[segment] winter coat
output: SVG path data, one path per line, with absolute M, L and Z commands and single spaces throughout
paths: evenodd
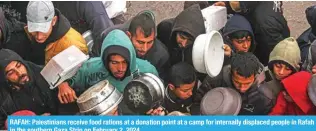
M 307 20 L 311 27 L 304 31 L 297 39 L 297 41 L 301 50 L 301 61 L 304 62 L 305 62 L 307 58 L 309 53 L 309 49 L 311 45 L 311 44 L 316 38 L 315 33 L 316 35 L 316 16 L 315 18 L 316 10 L 316 6 L 310 6 L 312 7 L 308 7 L 305 11 L 306 16 Z M 314 31 L 313 29 L 314 27 Z
M 314 106 L 309 98 L 307 93 L 307 89 L 308 83 L 311 77 L 311 74 L 307 72 L 302 71 L 294 74 L 282 80 L 282 84 L 283 84 L 286 91 L 291 98 L 292 98 L 293 102 L 288 102 L 284 97 L 284 96 L 283 92 L 280 92 L 278 96 L 276 104 L 273 108 L 269 115 L 315 115 L 316 111 Z
M 30 60 L 30 56 L 29 55 L 31 47 L 30 49 L 31 44 L 27 36 L 24 31 L 24 29 L 25 23 L 18 21 L 12 16 L 9 15 L 11 14 L 8 14 L 1 9 L 0 10 L 0 27 L 2 34 L 2 40 L 0 44 L 0 48 L 10 49 L 18 54 L 25 60 Z
M 142 57 L 137 56 L 137 58 L 141 59 L 146 60 L 152 64 L 154 66 L 155 66 L 159 74 L 159 77 L 165 80 L 167 74 L 166 74 L 170 66 L 169 61 L 169 55 L 167 47 L 162 43 L 159 39 L 155 38 L 152 48 Z M 108 33 L 115 29 L 118 29 L 124 31 L 124 32 L 128 31 L 128 25 L 124 25 L 128 23 L 123 24 L 119 25 L 116 25 L 109 28 L 104 31 L 103 30 L 102 36 L 103 40 L 107 35 Z M 101 49 L 99 48 L 94 48 L 94 50 L 99 50 L 94 52 L 100 52 Z M 100 53 L 98 53 L 97 57 L 98 56 L 100 56 Z
M 15 112 L 21 110 L 29 110 L 34 112 L 38 115 L 42 115 L 44 113 L 50 113 L 56 116 L 57 110 L 57 106 L 58 102 L 57 97 L 57 92 L 50 90 L 49 85 L 40 73 L 43 67 L 39 66 L 27 61 L 25 61 L 13 51 L 6 49 L 1 49 L 0 52 L 1 56 L 0 57 L 0 81 L 1 85 L 0 92 L 0 127 L 3 127 L 8 115 L 10 115 Z M 11 61 L 18 61 L 22 63 L 26 67 L 30 80 L 30 84 L 23 87 L 19 90 L 16 90 L 12 88 L 10 83 L 6 81 L 4 69 Z
M 203 17 L 199 7 L 199 5 L 193 5 L 180 13 L 175 19 L 169 19 L 172 21 L 164 21 L 159 24 L 157 29 L 158 33 L 157 37 L 166 45 L 170 54 L 170 59 L 171 65 L 173 65 L 179 62 L 186 62 L 190 64 L 191 65 L 193 65 L 192 58 L 192 52 L 193 44 L 192 44 L 188 46 L 183 49 L 179 47 L 176 41 L 176 32 L 180 32 L 178 31 L 184 32 L 190 35 L 193 39 L 192 43 L 193 43 L 196 37 L 201 34 L 205 33 L 205 27 Z M 172 25 L 171 30 L 166 26 L 163 25 Z M 167 37 L 163 34 L 171 34 Z M 159 31 L 163 31 L 164 32 L 159 32 Z M 163 23 L 166 22 L 168 23 Z M 160 29 L 163 28 L 165 29 Z
M 229 45 L 234 53 L 236 50 L 232 44 L 232 42 L 228 36 L 233 33 L 239 31 L 247 31 L 250 33 L 252 41 L 251 40 L 251 45 L 248 51 L 253 53 L 255 51 L 256 45 L 254 34 L 252 28 L 250 24 L 246 18 L 240 15 L 236 14 L 237 15 L 232 16 L 228 21 L 225 26 L 223 30 L 223 37 L 225 44 Z M 224 65 L 228 65 L 230 61 L 230 59 L 229 57 L 225 57 Z
M 87 89 L 100 81 L 107 79 L 109 82 L 121 92 L 123 92 L 126 85 L 130 82 L 133 77 L 133 73 L 139 72 L 148 73 L 152 73 L 158 76 L 157 69 L 147 61 L 136 58 L 136 53 L 132 44 L 130 40 L 124 32 L 119 30 L 114 30 L 110 32 L 104 40 L 102 45 L 102 49 L 101 56 L 103 57 L 98 57 L 92 58 L 85 62 L 78 71 L 75 76 L 68 81 L 71 87 L 76 91 L 77 95 L 79 95 Z M 110 72 L 107 66 L 107 61 L 103 62 L 102 58 L 106 58 L 111 53 L 121 54 L 119 55 L 124 56 L 127 54 L 122 54 L 123 49 L 128 49 L 129 55 L 130 56 L 129 69 L 126 73 L 125 79 L 121 80 L 116 79 Z M 109 51 L 104 53 L 104 50 L 111 47 L 115 47 L 119 49 Z M 106 57 L 102 55 L 105 53 Z
M 69 47 L 73 45 L 80 49 L 83 53 L 88 54 L 88 48 L 84 39 L 77 31 L 72 28 L 71 27 L 69 21 L 62 15 L 58 9 L 55 9 L 55 13 L 58 19 L 55 25 L 53 28 L 52 32 L 46 41 L 42 44 L 38 44 L 34 39 L 28 31 L 27 26 L 25 28 L 26 33 L 27 33 L 29 38 L 32 42 L 33 44 L 37 44 L 31 51 L 36 53 L 32 53 L 31 57 L 37 61 L 34 61 L 34 62 L 41 65 L 45 63 L 46 65 L 49 61 L 49 60 L 53 58 L 53 57 Z M 45 60 L 44 58 L 45 55 Z
M 269 113 L 271 108 L 275 105 L 274 104 L 275 99 L 271 90 L 268 89 L 261 86 L 255 82 L 245 93 L 240 93 L 240 94 L 242 98 L 242 104 L 241 109 L 239 113 L 239 115 L 264 115 Z M 195 106 L 195 110 L 196 110 L 200 109 L 199 104 L 206 93 L 212 89 L 218 87 L 224 87 L 231 88 L 235 89 L 235 88 L 232 82 L 232 78 L 230 65 L 224 67 L 219 75 L 213 78 L 207 76 L 198 90 L 194 99 Z
M 69 21 L 71 25 L 72 29 L 73 28 L 81 34 L 87 31 L 87 30 L 91 30 L 93 36 L 94 42 L 95 43 L 99 43 L 101 44 L 103 40 L 101 37 L 101 33 L 106 29 L 114 25 L 107 13 L 102 2 L 100 1 L 54 1 L 53 3 L 55 8 L 59 9 L 63 14 Z

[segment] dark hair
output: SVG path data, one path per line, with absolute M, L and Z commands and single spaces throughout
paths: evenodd
M 231 40 L 234 39 L 241 39 L 245 37 L 247 38 L 249 35 L 252 39 L 251 33 L 249 31 L 241 30 L 239 31 L 237 31 L 230 34 L 228 36 Z
M 196 81 L 196 76 L 194 68 L 190 65 L 184 62 L 181 62 L 174 65 L 170 68 L 168 78 L 168 82 L 169 84 L 173 84 L 175 87 L 179 87 L 181 85 L 186 84 L 190 84 L 195 81 Z
M 136 31 L 138 27 L 140 27 L 142 31 L 143 32 L 145 37 L 148 37 L 153 31 L 155 34 L 155 23 L 151 17 L 149 15 L 145 14 L 141 14 L 136 16 L 132 19 L 132 20 L 129 27 L 129 30 L 128 30 L 133 36 L 136 35 Z
M 238 53 L 234 53 L 236 54 L 232 55 L 231 62 L 231 71 L 237 71 L 237 74 L 247 78 L 254 74 L 255 75 L 256 75 L 260 67 L 260 63 L 256 56 L 249 52 L 242 52 Z

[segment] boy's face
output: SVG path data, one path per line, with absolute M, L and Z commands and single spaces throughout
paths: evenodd
M 252 41 L 251 36 L 246 36 L 248 37 L 244 37 L 239 39 L 232 38 L 232 44 L 235 48 L 237 52 L 248 52 L 250 48 L 251 44 Z

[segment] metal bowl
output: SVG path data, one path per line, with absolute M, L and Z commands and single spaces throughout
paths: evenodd
M 105 101 L 107 99 L 111 98 L 116 89 L 115 88 L 115 87 L 111 85 L 108 81 L 109 80 L 103 80 L 105 81 L 101 81 L 91 87 L 87 90 L 81 95 L 79 97 L 77 100 L 77 104 L 80 110 L 80 112 L 86 112 Z M 117 101 L 115 98 L 113 101 Z
M 161 80 L 156 76 L 152 74 L 148 73 L 144 73 L 137 77 L 127 84 L 126 88 L 124 90 L 124 96 L 123 98 L 126 104 L 130 110 L 136 113 L 142 114 L 155 107 L 156 106 L 160 105 L 163 101 L 165 96 L 164 91 L 165 89 L 163 84 Z

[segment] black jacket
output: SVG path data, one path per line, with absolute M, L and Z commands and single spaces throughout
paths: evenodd
M 4 12 L 1 8 L 0 11 L 0 27 L 2 34 L 2 40 L 0 44 L 0 48 L 4 48 L 12 50 L 19 54 L 23 59 L 28 60 L 30 59 L 29 52 L 30 54 L 30 42 L 24 30 L 25 23 L 23 23 L 17 20 L 17 19 L 7 12 Z
M 265 115 L 269 113 L 271 108 L 274 106 L 275 100 L 275 99 L 271 90 L 262 86 L 258 86 L 255 82 L 246 93 L 241 93 L 242 99 L 242 106 L 239 115 Z M 224 67 L 221 73 L 216 77 L 212 78 L 208 76 L 205 79 L 197 92 L 196 96 L 194 99 L 195 107 L 193 108 L 199 108 L 199 104 L 201 101 L 204 95 L 210 90 L 217 87 L 224 87 L 231 88 L 235 89 L 231 79 L 231 70 L 230 65 Z
M 307 20 L 311 27 L 304 31 L 297 39 L 297 41 L 301 50 L 301 62 L 303 62 L 308 59 L 307 58 L 309 50 L 309 48 L 311 44 L 316 38 L 315 33 L 316 35 L 316 15 L 315 17 L 316 11 L 316 6 L 310 6 L 312 7 L 308 7 L 305 11 L 306 16 Z
M 102 2 L 100 1 L 54 1 L 53 3 L 55 8 L 59 9 L 66 18 L 70 21 L 71 25 L 71 27 L 78 31 L 81 34 L 88 30 L 91 30 L 94 39 L 94 43 L 102 43 L 103 39 L 100 38 L 101 36 L 102 31 L 114 25 L 110 18 L 109 18 L 107 13 Z
M 156 38 L 151 49 L 142 57 L 137 56 L 138 58 L 149 61 L 151 64 L 155 66 L 159 74 L 159 77 L 165 80 L 167 74 L 166 74 L 170 66 L 169 59 L 169 55 L 167 47 L 158 39 Z M 107 29 L 102 32 L 102 39 L 104 39 L 107 35 L 110 32 L 115 29 L 119 29 L 125 32 L 128 31 L 129 24 L 128 26 L 126 22 L 125 24 L 116 25 L 111 27 Z M 103 43 L 95 43 L 92 51 L 95 57 L 96 57 L 100 56 L 101 44 Z
M 0 126 L 3 127 L 8 115 L 20 110 L 28 110 L 32 111 L 38 115 L 45 113 L 57 114 L 57 93 L 49 89 L 49 85 L 40 73 L 42 67 L 27 61 L 23 61 L 22 58 L 12 51 L 7 49 L 2 49 L 0 52 L 1 56 L 0 61 L 0 81 L 1 85 L 0 92 Z M 19 61 L 26 66 L 27 70 L 30 80 L 30 84 L 27 85 L 21 88 L 21 90 L 15 90 L 11 88 L 11 84 L 5 79 L 5 74 L 4 69 L 10 62 L 15 60 Z

